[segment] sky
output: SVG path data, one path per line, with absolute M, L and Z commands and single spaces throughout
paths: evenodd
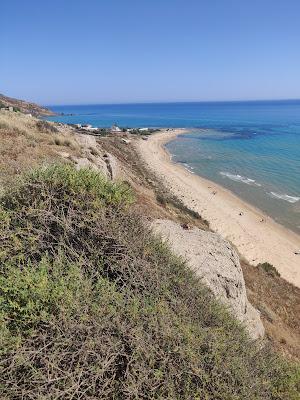
M 300 0 L 58 0 L 45 1 L 35 0 L 2 0 L 0 10 L 0 93 L 46 105 L 178 101 L 197 101 L 283 99 L 300 98 Z

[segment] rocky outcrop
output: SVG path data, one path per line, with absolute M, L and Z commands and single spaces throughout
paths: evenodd
M 119 175 L 119 167 L 117 159 L 112 155 L 102 150 L 94 136 L 82 134 L 78 134 L 76 137 L 76 140 L 80 147 L 81 151 L 81 157 L 73 157 L 73 160 L 76 164 L 77 168 L 86 168 L 86 167 L 101 171 L 107 178 L 112 180 L 116 179 Z
M 251 337 L 256 340 L 264 335 L 264 328 L 260 318 L 260 314 L 249 302 L 247 298 L 244 279 L 238 255 L 229 242 L 225 240 L 218 234 L 211 232 L 203 231 L 197 228 L 187 229 L 172 221 L 168 220 L 157 220 L 153 222 L 152 227 L 155 233 L 159 234 L 168 241 L 171 247 L 176 254 L 182 256 L 187 260 L 188 264 L 211 290 L 219 300 L 229 307 L 230 311 L 245 325 Z

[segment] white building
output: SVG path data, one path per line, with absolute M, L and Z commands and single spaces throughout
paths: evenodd
M 112 125 L 111 130 L 111 132 L 115 133 L 118 132 L 122 132 L 122 129 L 116 125 L 114 125 L 116 124 Z

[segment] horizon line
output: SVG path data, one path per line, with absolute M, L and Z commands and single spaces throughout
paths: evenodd
M 156 101 L 143 101 L 137 102 L 139 101 L 119 102 L 110 102 L 106 103 L 102 102 L 82 103 L 75 103 L 45 104 L 41 105 L 45 107 L 66 106 L 82 106 L 105 105 L 135 105 L 142 104 L 140 105 L 147 104 L 177 104 L 200 103 L 239 103 L 262 102 L 269 102 L 292 101 L 300 101 L 300 97 L 298 98 L 290 98 L 268 99 L 257 99 L 235 100 L 180 100 L 170 101 L 166 100 Z

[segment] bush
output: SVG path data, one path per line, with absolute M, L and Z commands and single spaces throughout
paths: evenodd
M 57 133 L 58 131 L 58 129 L 52 124 L 47 121 L 43 120 L 39 120 L 38 122 L 37 120 L 36 126 L 39 131 L 45 133 Z
M 0 209 L 0 322 L 0 389 L 1 399 L 181 399 L 270 399 L 297 399 L 298 371 L 268 350 L 251 343 L 244 330 L 212 296 L 183 262 L 172 254 L 166 245 L 157 240 L 143 224 L 140 217 L 131 211 L 132 194 L 126 185 L 108 182 L 99 174 L 90 170 L 77 170 L 67 165 L 41 169 L 25 176 L 18 184 L 2 197 Z
M 58 136 L 54 138 L 54 144 L 58 146 L 63 146 L 70 147 L 71 145 L 71 141 L 68 139 L 63 138 L 65 137 Z
M 188 207 L 179 199 L 176 196 L 165 194 L 158 190 L 156 190 L 156 199 L 158 203 L 165 207 L 169 204 L 170 205 L 174 207 L 174 208 L 196 220 L 198 220 L 202 221 L 205 226 L 209 228 L 209 222 L 205 219 L 203 219 L 199 213 L 193 210 Z
M 273 277 L 277 277 L 276 276 L 280 277 L 280 274 L 275 267 L 271 264 L 267 262 L 265 262 L 257 265 L 258 267 L 262 269 L 269 275 Z

